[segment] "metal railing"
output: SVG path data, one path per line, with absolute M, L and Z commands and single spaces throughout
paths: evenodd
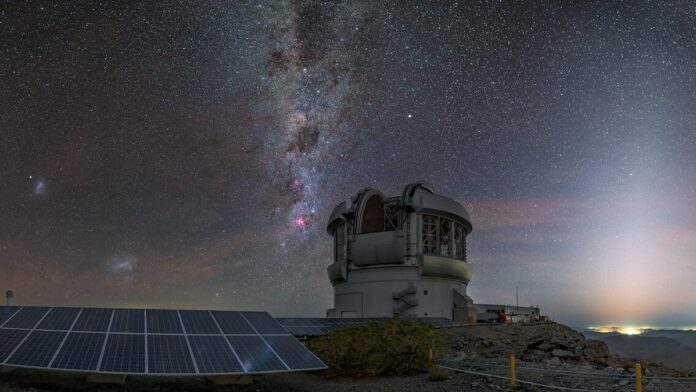
M 669 386 L 686 385 L 696 386 L 696 378 L 676 377 L 644 376 L 641 364 L 636 363 L 634 374 L 614 374 L 606 372 L 596 372 L 577 369 L 565 369 L 528 366 L 519 366 L 515 357 L 511 356 L 508 363 L 485 361 L 467 361 L 439 360 L 435 362 L 438 366 L 455 372 L 487 377 L 506 381 L 512 386 L 519 384 L 556 390 L 592 392 L 603 391 L 607 389 L 586 389 L 547 384 L 528 380 L 520 379 L 517 373 L 536 373 L 542 375 L 549 375 L 572 378 L 597 379 L 629 380 L 626 386 L 634 385 L 636 392 L 642 392 L 644 383 Z M 507 375 L 495 374 L 489 372 L 496 371 L 500 373 L 507 373 Z

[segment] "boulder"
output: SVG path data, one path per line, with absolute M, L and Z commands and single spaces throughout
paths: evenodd
M 557 349 L 553 349 L 551 353 L 554 357 L 563 358 L 572 358 L 576 355 L 574 353 L 566 350 Z
M 586 346 L 583 351 L 583 355 L 588 362 L 600 365 L 606 365 L 609 355 L 609 350 L 607 346 L 604 342 L 590 339 L 586 341 Z
M 561 364 L 561 361 L 559 357 L 555 357 L 546 360 L 543 362 L 549 365 L 557 366 Z
M 546 358 L 548 357 L 548 353 L 540 350 L 529 350 L 524 352 L 521 358 L 522 360 L 532 362 L 540 362 Z

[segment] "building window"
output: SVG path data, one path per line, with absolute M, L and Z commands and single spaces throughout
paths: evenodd
M 453 222 L 447 219 L 439 218 L 439 250 L 440 248 L 439 254 L 443 256 L 452 256 L 452 232 L 451 227 Z
M 428 254 L 436 254 L 438 249 L 437 244 L 438 240 L 437 236 L 438 230 L 438 217 L 430 215 L 423 215 L 423 221 L 422 219 L 423 227 L 423 253 Z
M 401 228 L 401 222 L 399 210 L 396 203 L 384 203 L 384 231 L 392 231 L 397 230 Z
M 429 254 L 450 257 L 466 260 L 465 233 L 463 225 L 450 219 L 433 215 L 422 215 L 422 234 L 423 254 Z

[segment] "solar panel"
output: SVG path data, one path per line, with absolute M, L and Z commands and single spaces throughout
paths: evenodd
M 69 330 L 76 318 L 80 312 L 80 308 L 53 308 L 51 312 L 46 316 L 36 328 L 38 329 L 53 330 L 62 330 L 66 331 Z
M 284 370 L 288 369 L 275 354 L 271 348 L 258 336 L 228 336 L 227 339 L 239 357 L 244 368 L 249 372 L 263 372 Z
M 231 347 L 223 336 L 202 336 L 190 335 L 189 340 L 199 373 L 215 374 L 226 373 L 240 373 L 245 371 L 242 367 Z
M 106 332 L 108 329 L 112 314 L 113 314 L 113 309 L 90 308 L 84 308 L 73 327 L 74 331 L 102 332 Z
M 388 318 L 347 318 L 343 319 L 337 318 L 276 318 L 275 320 L 294 336 L 318 336 L 325 335 L 335 330 L 347 327 L 363 325 L 375 322 L 385 322 Z M 418 319 L 434 327 L 441 327 L 452 323 L 451 320 L 443 318 L 421 318 Z
M 10 329 L 0 329 L 0 363 L 4 362 L 9 355 L 17 348 L 24 338 L 28 335 L 29 331 L 28 330 Z
M 180 376 L 266 373 L 325 368 L 323 364 L 269 315 L 261 312 L 249 312 L 79 308 L 13 307 L 0 307 L 0 319 L 4 323 L 0 328 L 0 365 L 83 372 Z
M 20 308 L 16 307 L 0 306 L 0 327 L 17 312 Z
M 373 319 L 362 318 L 358 319 L 338 319 L 316 318 L 280 318 L 275 320 L 294 336 L 318 336 L 325 335 L 335 330 L 349 326 L 364 325 L 374 321 Z
M 244 334 L 251 335 L 255 334 L 254 330 L 251 326 L 241 314 L 242 313 L 236 312 L 212 311 L 211 313 L 224 334 L 229 335 Z
M 145 311 L 141 309 L 115 309 L 111 325 L 110 332 L 140 333 L 145 333 Z
M 307 326 L 298 326 L 296 327 L 287 327 L 290 332 L 294 335 L 299 336 L 320 336 L 325 335 L 329 333 L 338 328 L 323 327 Z
M 185 330 L 187 334 L 220 334 L 220 331 L 209 311 L 197 311 L 183 310 L 179 311 Z
M 176 310 L 147 310 L 147 332 L 150 333 L 175 334 L 182 334 L 183 332 L 180 319 Z
M 287 334 L 287 331 L 276 321 L 267 313 L 263 312 L 243 312 L 242 314 L 258 333 L 259 334 Z
M 324 367 L 323 362 L 316 357 L 311 351 L 305 349 L 304 345 L 291 336 L 267 336 L 263 338 L 272 348 L 276 353 L 290 369 L 310 369 L 314 368 L 318 369 Z
M 145 373 L 145 335 L 127 334 L 109 334 L 103 352 L 100 365 L 99 370 L 103 372 L 122 373 Z
M 47 367 L 50 363 L 55 353 L 65 337 L 66 332 L 48 331 L 32 331 L 29 335 L 19 346 L 14 353 L 10 355 L 6 362 L 8 364 L 41 367 Z
M 67 337 L 57 355 L 51 364 L 51 368 L 62 369 L 89 370 L 97 370 L 99 358 L 103 348 L 103 344 L 107 334 L 100 333 L 72 332 Z
M 147 340 L 148 344 L 148 369 L 149 373 L 177 374 L 196 373 L 195 367 L 193 363 L 185 336 L 181 335 L 149 335 Z
M 33 329 L 46 314 L 50 308 L 42 307 L 23 307 L 6 322 L 2 327 L 9 328 Z

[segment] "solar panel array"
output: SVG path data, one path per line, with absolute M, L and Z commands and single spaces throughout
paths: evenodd
M 301 343 L 288 333 L 278 322 L 265 312 L 121 309 L 100 308 L 18 307 L 0 306 L 0 365 L 85 372 L 125 374 L 184 375 L 250 374 L 325 369 L 325 365 Z
M 290 333 L 295 336 L 299 336 L 308 337 L 325 335 L 335 330 L 347 327 L 365 325 L 376 322 L 385 322 L 388 318 L 276 318 L 275 320 Z M 435 327 L 441 327 L 453 322 L 445 318 L 420 318 L 418 319 Z
M 278 323 L 293 335 L 298 336 L 318 336 L 325 335 L 335 330 L 347 327 L 365 325 L 374 322 L 381 322 L 388 319 L 383 318 L 277 318 Z

